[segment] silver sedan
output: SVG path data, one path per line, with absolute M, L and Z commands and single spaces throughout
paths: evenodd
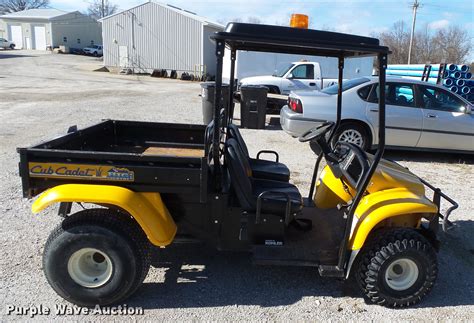
M 466 153 L 474 153 L 474 122 L 473 105 L 461 97 L 440 86 L 419 81 L 401 78 L 387 78 L 386 87 L 386 143 L 389 148 L 448 151 L 456 151 Z M 342 109 L 342 123 L 334 137 L 334 142 L 341 140 L 356 144 L 367 150 L 373 148 L 377 145 L 378 119 L 378 83 L 376 78 L 358 78 L 343 82 Z M 320 91 L 304 91 L 291 93 L 288 100 L 288 105 L 282 108 L 280 115 L 280 122 L 284 131 L 296 137 L 327 120 L 335 121 L 336 117 L 337 84 Z

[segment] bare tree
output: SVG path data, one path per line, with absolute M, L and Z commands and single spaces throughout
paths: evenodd
M 89 16 L 95 19 L 100 19 L 107 16 L 111 15 L 117 12 L 118 10 L 118 5 L 110 3 L 108 0 L 93 0 L 90 4 L 88 8 L 88 12 Z
M 49 0 L 0 0 L 0 15 L 6 14 L 9 13 L 21 11 L 29 9 L 43 8 L 48 6 L 49 4 Z
M 374 35 L 379 38 L 382 44 L 389 47 L 392 53 L 389 57 L 389 63 L 406 63 L 408 58 L 408 53 L 410 33 L 408 29 L 406 24 L 402 21 L 397 21 L 393 26 L 391 30 Z M 413 58 L 416 56 L 412 54 Z M 412 60 L 415 61 L 415 59 Z
M 443 29 L 439 29 L 433 36 L 433 41 L 438 47 L 439 58 L 445 60 L 446 62 L 461 63 L 467 62 L 467 59 L 472 47 L 471 40 L 468 33 L 466 29 L 463 29 L 457 26 L 450 26 Z
M 433 39 L 432 34 L 427 24 L 426 23 L 422 30 L 415 33 L 413 48 L 413 57 L 414 61 L 425 63 L 430 63 L 428 62 L 434 61 L 438 62 L 440 61 L 438 53 L 439 47 Z
M 467 61 L 472 45 L 467 30 L 456 26 L 451 26 L 436 30 L 430 30 L 429 25 L 425 25 L 422 30 L 416 32 L 414 39 L 411 62 L 415 64 L 439 63 L 443 60 L 448 63 L 463 63 Z M 406 25 L 402 20 L 395 23 L 390 31 L 373 35 L 380 39 L 382 44 L 389 47 L 392 53 L 389 57 L 389 64 L 406 64 L 408 57 L 408 52 L 410 33 Z
M 247 23 L 256 24 L 261 24 L 263 23 L 260 18 L 251 16 L 247 18 Z

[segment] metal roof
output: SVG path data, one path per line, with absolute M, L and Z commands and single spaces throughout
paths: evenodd
M 0 16 L 0 18 L 23 19 L 43 19 L 48 20 L 71 13 L 71 12 L 64 11 L 56 9 L 30 9 L 18 12 L 10 13 Z
M 317 56 L 340 57 L 369 56 L 374 56 L 378 54 L 389 54 L 389 48 L 379 45 L 379 39 L 333 32 L 268 25 L 241 23 L 229 23 L 224 31 L 215 33 L 211 38 L 223 42 L 233 50 L 240 50 L 312 55 Z
M 151 4 L 173 11 L 185 16 L 189 17 L 202 23 L 205 25 L 209 25 L 223 30 L 225 26 L 215 22 L 213 22 L 204 17 L 198 15 L 192 12 L 179 8 L 175 6 L 165 4 L 153 1 L 149 1 L 149 2 L 144 3 L 123 11 L 107 16 L 103 18 L 99 19 L 99 21 L 103 21 L 114 16 L 118 15 L 144 5 Z

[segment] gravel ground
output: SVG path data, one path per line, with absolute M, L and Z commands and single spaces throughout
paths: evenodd
M 120 319 L 173 321 L 186 320 L 300 320 L 448 320 L 472 320 L 474 316 L 474 218 L 472 201 L 474 158 L 460 155 L 388 152 L 386 157 L 397 160 L 436 185 L 459 202 L 460 207 L 452 216 L 456 226 L 449 234 L 442 234 L 443 246 L 439 256 L 440 270 L 438 282 L 431 294 L 419 305 L 411 309 L 393 310 L 366 304 L 354 288 L 337 280 L 320 278 L 315 270 L 310 268 L 262 267 L 252 266 L 246 254 L 221 253 L 194 245 L 182 245 L 162 250 L 141 290 L 127 302 L 128 307 L 138 306 L 144 309 L 144 315 L 114 317 L 103 315 L 60 316 L 55 318 L 81 320 L 101 320 Z M 41 306 L 54 310 L 57 304 L 66 304 L 48 285 L 42 272 L 41 256 L 44 243 L 49 233 L 60 221 L 54 207 L 34 217 L 30 211 L 31 201 L 22 199 L 17 167 L 18 161 L 16 147 L 27 146 L 63 133 L 73 124 L 83 127 L 99 121 L 104 118 L 192 123 L 201 122 L 199 84 L 172 80 L 155 79 L 145 76 L 125 76 L 91 71 L 100 66 L 100 60 L 88 57 L 45 54 L 23 51 L 0 51 L 0 139 L 0 160 L 2 167 L 0 173 L 0 246 L 0 321 L 27 319 L 23 316 L 6 314 L 9 304 L 20 307 Z M 291 168 L 293 181 L 306 194 L 315 157 L 307 145 L 298 142 L 281 131 L 278 126 L 270 126 L 268 131 L 254 130 L 242 130 L 253 155 L 260 149 L 274 149 L 279 151 L 282 161 Z M 35 316 L 42 320 L 50 320 L 54 316 Z M 273 124 L 277 119 L 268 120 Z

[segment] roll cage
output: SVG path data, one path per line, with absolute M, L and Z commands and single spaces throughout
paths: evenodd
M 339 253 L 338 267 L 343 268 L 348 256 L 347 249 L 354 213 L 383 155 L 385 146 L 385 84 L 387 61 L 387 57 L 390 52 L 388 48 L 380 45 L 378 39 L 332 32 L 276 26 L 240 23 L 229 23 L 224 31 L 215 33 L 210 38 L 215 41 L 215 53 L 217 60 L 214 117 L 214 131 L 212 135 L 212 148 L 210 152 L 214 167 L 214 184 L 217 191 L 222 191 L 222 169 L 220 152 L 221 138 L 227 125 L 232 122 L 234 110 L 233 93 L 234 86 L 236 51 L 270 52 L 279 53 L 334 57 L 338 59 L 338 78 L 337 117 L 335 126 L 331 132 L 329 140 L 333 137 L 341 123 L 342 101 L 342 86 L 344 63 L 346 58 L 366 56 L 377 56 L 378 63 L 380 91 L 379 110 L 379 143 L 377 151 L 368 171 L 363 175 L 357 188 L 357 192 L 352 202 L 348 207 L 343 241 L 340 246 Z M 228 105 L 223 107 L 222 94 L 222 83 L 223 61 L 226 47 L 230 50 L 230 87 Z M 313 195 L 317 173 L 323 154 L 319 154 L 314 168 L 309 196 Z

